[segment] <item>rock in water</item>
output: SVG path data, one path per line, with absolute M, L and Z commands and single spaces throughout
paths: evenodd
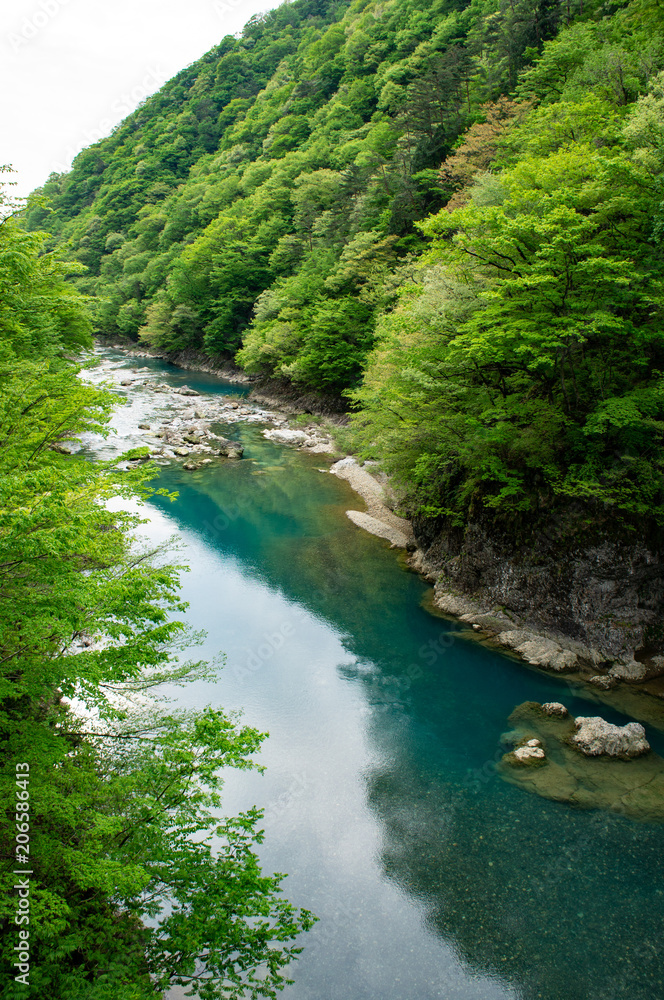
M 567 717 L 569 713 L 566 707 L 562 703 L 556 702 L 542 703 L 542 710 L 545 714 L 553 716 Z
M 283 444 L 302 445 L 307 442 L 308 436 L 304 431 L 292 429 L 277 429 L 273 430 L 264 430 L 263 435 L 266 439 Z
M 618 683 L 618 679 L 612 676 L 600 674 L 592 675 L 587 679 L 588 683 L 596 687 L 601 690 L 610 690 L 616 687 Z
M 529 763 L 535 760 L 545 760 L 545 752 L 541 747 L 526 745 L 514 749 L 513 755 L 519 763 Z
M 221 438 L 216 438 L 214 441 L 218 448 L 218 454 L 233 459 L 238 459 L 242 457 L 244 450 L 244 446 L 237 441 Z
M 616 811 L 637 820 L 664 823 L 664 760 L 649 749 L 642 726 L 636 723 L 615 727 L 600 718 L 574 718 L 568 713 L 550 712 L 537 702 L 526 702 L 516 708 L 508 719 L 514 730 L 501 736 L 501 743 L 513 750 L 504 754 L 496 767 L 496 773 L 505 780 L 540 796 L 576 807 Z M 587 750 L 576 744 L 580 735 Z
M 575 724 L 577 730 L 570 740 L 570 744 L 588 756 L 607 756 L 628 759 L 640 756 L 650 750 L 650 746 L 646 739 L 644 727 L 636 722 L 629 723 L 622 727 L 610 724 L 600 717 L 578 717 Z

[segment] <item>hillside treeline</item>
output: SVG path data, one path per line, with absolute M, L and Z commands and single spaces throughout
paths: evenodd
M 164 349 L 235 355 L 242 367 L 338 398 L 357 411 L 355 446 L 380 461 L 408 485 L 413 509 L 461 524 L 478 509 L 517 520 L 524 512 L 579 504 L 596 518 L 660 522 L 662 405 L 661 277 L 664 52 L 661 11 L 655 2 L 609 3 L 581 0 L 399 0 L 334 5 L 298 0 L 252 21 L 166 85 L 104 140 L 79 155 L 70 174 L 52 177 L 26 214 L 30 226 L 49 230 L 53 247 L 68 247 L 88 270 L 76 283 L 91 299 L 96 330 Z

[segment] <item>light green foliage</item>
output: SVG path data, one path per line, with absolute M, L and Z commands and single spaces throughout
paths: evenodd
M 139 502 L 149 496 L 149 469 L 131 472 L 70 455 L 67 445 L 87 430 L 105 433 L 114 395 L 83 383 L 65 353 L 88 338 L 83 301 L 61 275 L 68 269 L 39 254 L 42 237 L 25 233 L 11 219 L 0 224 L 0 300 L 3 304 L 0 367 L 0 770 L 2 863 L 0 867 L 1 995 L 8 1000 L 64 996 L 76 1000 L 141 1000 L 161 996 L 173 984 L 195 985 L 200 998 L 273 997 L 284 982 L 284 968 L 298 951 L 290 942 L 313 922 L 308 913 L 295 911 L 280 895 L 281 876 L 263 876 L 253 848 L 261 840 L 259 811 L 224 819 L 219 795 L 225 767 L 249 768 L 264 736 L 215 708 L 189 714 L 175 711 L 152 690 L 207 673 L 208 667 L 180 660 L 181 648 L 192 643 L 176 615 L 185 608 L 178 595 L 178 569 L 130 542 L 141 517 L 117 509 L 117 497 Z M 15 982 L 16 908 L 16 761 L 28 764 L 30 850 L 19 868 L 30 868 L 30 987 Z
M 74 349 L 90 344 L 90 322 L 79 296 L 70 285 L 64 282 L 64 276 L 81 270 L 75 265 L 66 265 L 55 259 L 53 254 L 39 255 L 44 243 L 44 234 L 27 233 L 20 229 L 12 216 L 0 221 L 0 350 L 11 348 L 18 354 L 29 355 L 34 351 L 41 355 L 51 355 L 62 346 Z
M 81 154 L 69 176 L 50 181 L 53 212 L 36 206 L 28 218 L 48 225 L 55 241 L 69 237 L 91 274 L 76 281 L 95 298 L 97 329 L 174 350 L 190 346 L 235 357 L 250 371 L 283 378 L 325 394 L 336 407 L 357 406 L 358 440 L 369 455 L 384 459 L 412 491 L 414 509 L 447 513 L 459 523 L 486 510 L 516 523 L 522 512 L 592 507 L 592 518 L 633 526 L 644 515 L 661 521 L 661 239 L 664 232 L 663 37 L 661 10 L 649 0 L 633 0 L 608 7 L 597 0 L 410 0 L 335 6 L 299 0 L 251 23 L 239 39 L 229 39 L 150 100 L 112 138 Z

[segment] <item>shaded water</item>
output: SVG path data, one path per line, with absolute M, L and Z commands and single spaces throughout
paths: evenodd
M 496 778 L 492 767 L 511 710 L 525 700 L 562 700 L 574 715 L 597 711 L 559 679 L 540 674 L 464 638 L 457 626 L 426 612 L 427 585 L 403 568 L 387 544 L 360 531 L 345 517 L 345 508 L 363 506 L 345 483 L 319 470 L 322 460 L 265 442 L 256 426 L 236 425 L 231 432 L 245 444 L 245 458 L 187 474 L 175 465 L 164 469 L 159 483 L 180 493 L 176 502 L 155 498 L 146 532 L 155 540 L 177 532 L 184 541 L 181 556 L 192 568 L 182 579 L 190 624 L 208 632 L 201 656 L 228 655 L 217 681 L 193 685 L 178 695 L 183 704 L 243 707 L 247 722 L 271 733 L 262 753 L 266 775 L 228 774 L 224 806 L 230 812 L 255 804 L 265 809 L 266 838 L 260 854 L 266 868 L 290 873 L 284 884 L 288 898 L 320 916 L 282 996 L 288 1000 L 500 1000 L 651 1000 L 664 997 L 660 943 L 664 902 L 660 871 L 664 850 L 664 830 L 601 812 L 581 812 L 533 796 Z M 233 387 L 151 362 L 150 366 L 205 392 Z M 127 429 L 145 400 L 138 394 L 117 418 Z M 625 720 L 603 707 L 600 713 L 611 721 Z

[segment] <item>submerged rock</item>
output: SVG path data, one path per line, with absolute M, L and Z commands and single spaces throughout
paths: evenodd
M 502 779 L 543 797 L 578 807 L 603 809 L 619 812 L 634 819 L 651 822 L 664 822 L 664 760 L 649 749 L 642 726 L 637 722 L 615 727 L 599 717 L 574 719 L 568 712 L 550 712 L 551 705 L 562 706 L 558 703 L 549 703 L 545 706 L 535 702 L 526 702 L 516 708 L 508 720 L 514 729 L 500 738 L 503 745 L 515 747 L 512 751 L 504 754 L 495 771 Z
M 214 443 L 218 451 L 219 455 L 233 459 L 238 459 L 242 457 L 244 451 L 244 447 L 240 442 L 222 438 L 215 438 Z
M 646 739 L 644 727 L 636 722 L 629 723 L 622 727 L 610 724 L 600 717 L 578 717 L 575 722 L 577 731 L 570 740 L 572 745 L 588 756 L 596 756 L 603 755 L 628 759 L 642 755 L 650 750 L 650 746 Z

